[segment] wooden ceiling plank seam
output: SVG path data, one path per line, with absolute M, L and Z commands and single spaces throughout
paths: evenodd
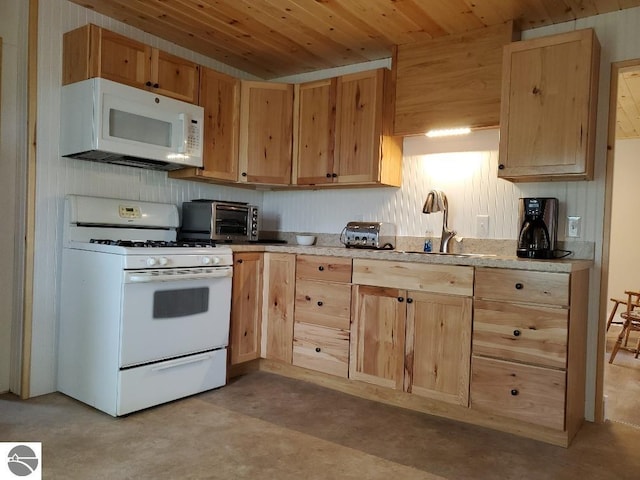
M 505 14 L 504 4 L 506 3 L 506 0 L 483 1 L 473 0 L 464 0 L 464 2 L 467 6 L 481 22 L 487 26 L 508 22 L 512 18 Z
M 290 38 L 294 38 L 296 43 L 300 45 L 319 58 L 330 58 L 340 55 L 344 61 L 352 60 L 352 64 L 380 58 L 380 56 L 373 58 L 361 54 L 358 50 L 354 50 L 316 29 L 309 26 L 310 24 L 295 18 L 293 8 L 286 7 L 283 13 L 280 7 L 272 5 L 270 9 L 265 8 L 274 3 L 267 0 L 259 3 L 263 6 L 260 10 L 265 16 L 273 19 L 273 24 L 265 24 L 270 26 L 270 28 L 276 29 L 282 34 Z M 294 3 L 288 2 L 294 7 Z M 282 3 L 281 0 L 277 3 Z
M 420 32 L 416 32 L 416 36 L 415 41 L 423 41 L 443 36 L 448 34 L 432 17 L 423 6 L 423 2 L 419 0 L 397 0 L 395 3 L 396 7 L 407 17 L 412 19 L 420 27 Z
M 423 0 L 421 3 L 422 7 L 431 17 L 448 34 L 454 34 L 477 29 L 486 25 L 475 15 L 473 11 L 464 0 L 450 0 L 446 1 L 436 0 Z
M 262 44 L 267 45 L 272 45 L 275 50 L 292 59 L 299 59 L 303 56 L 304 62 L 321 67 L 326 66 L 326 61 L 310 52 L 301 45 L 292 40 L 278 31 L 273 29 L 261 22 L 249 17 L 241 10 L 223 11 L 226 18 L 221 19 L 214 15 L 209 15 L 204 6 L 196 10 L 190 9 L 194 13 L 190 16 L 197 25 L 203 25 L 198 29 L 206 31 L 210 24 L 203 20 L 207 19 L 218 24 L 233 37 L 250 45 Z M 177 14 L 181 13 L 183 10 L 172 5 L 182 3 L 188 11 L 186 2 L 179 0 L 175 0 L 170 6 L 168 2 L 161 2 Z M 243 23 L 252 32 L 248 37 L 238 25 Z M 272 61 L 277 61 L 276 55 L 272 54 Z M 201 1 L 197 3 L 203 6 L 205 2 Z M 261 49 L 261 51 L 271 51 L 271 49 Z M 238 4 L 243 2 L 234 1 Z
M 318 2 L 308 2 L 300 3 L 287 0 L 291 6 L 287 7 L 291 16 L 300 24 L 298 28 L 313 38 L 326 39 L 327 42 L 340 45 L 343 52 L 357 52 L 362 59 L 361 61 L 374 60 L 391 56 L 391 51 L 388 42 L 380 42 L 365 35 L 360 34 L 356 36 L 347 33 L 343 30 L 343 26 L 337 24 L 343 22 L 332 23 L 324 19 L 325 15 L 319 14 L 318 6 Z M 282 0 L 266 0 L 267 3 L 278 3 Z

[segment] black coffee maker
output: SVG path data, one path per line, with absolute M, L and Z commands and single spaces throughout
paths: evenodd
M 554 198 L 519 198 L 519 230 L 517 246 L 517 257 L 539 259 L 550 259 L 555 258 L 555 254 L 557 239 L 558 207 L 558 200 Z

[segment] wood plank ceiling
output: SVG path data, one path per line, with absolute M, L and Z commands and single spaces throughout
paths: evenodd
M 512 19 L 518 29 L 523 30 L 632 7 L 640 5 L 640 0 L 70 0 L 76 3 L 261 78 L 268 79 L 391 57 L 392 45 L 414 42 L 498 24 Z
M 69 0 L 78 4 L 231 66 L 266 80 L 390 57 L 393 45 L 409 43 L 480 28 L 513 20 L 517 29 L 524 30 L 633 7 L 640 6 L 640 0 Z M 617 138 L 640 138 L 640 71 L 621 73 L 617 122 Z

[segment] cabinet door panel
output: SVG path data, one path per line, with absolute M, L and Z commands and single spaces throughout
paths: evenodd
M 152 69 L 151 76 L 153 84 L 153 91 L 159 94 L 168 96 L 183 101 L 196 104 L 198 100 L 199 68 L 195 63 L 153 48 L 152 59 Z
M 396 289 L 355 285 L 353 289 L 350 358 L 350 378 L 400 390 L 403 386 L 406 303 L 398 298 L 404 299 L 406 292 Z
M 380 138 L 382 130 L 383 86 L 384 73 L 382 69 L 373 71 L 342 76 L 338 78 L 337 95 L 337 123 L 336 156 L 338 179 L 339 183 L 375 182 L 379 180 L 379 161 L 373 161 L 380 158 Z
M 235 253 L 234 258 L 234 265 L 232 289 L 232 301 L 229 350 L 230 350 L 230 361 L 232 365 L 259 358 L 260 354 L 261 334 L 261 314 L 263 255 L 259 253 Z
M 249 183 L 276 184 L 291 184 L 293 111 L 293 85 L 262 82 L 251 82 L 241 81 L 240 158 L 241 181 Z
M 329 183 L 334 182 L 333 168 L 335 124 L 336 79 L 334 78 L 296 86 L 297 125 L 295 138 L 295 162 L 296 166 L 293 184 L 305 185 Z
M 151 47 L 107 30 L 101 29 L 99 56 L 100 60 L 100 69 L 99 76 L 117 82 L 140 88 L 146 88 L 145 83 L 151 79 L 150 67 L 151 63 Z
M 289 254 L 267 253 L 265 257 L 264 277 L 265 285 L 263 310 L 264 330 L 263 356 L 268 359 L 277 360 L 291 364 L 292 358 L 295 290 L 295 255 Z
M 468 407 L 470 366 L 472 311 L 472 298 L 409 291 L 407 295 L 412 301 L 407 304 L 407 317 L 405 390 L 418 395 Z

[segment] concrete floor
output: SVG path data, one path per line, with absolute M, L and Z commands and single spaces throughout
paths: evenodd
M 43 441 L 43 470 L 45 479 L 268 479 L 286 480 L 291 479 L 515 479 L 637 479 L 640 475 L 640 429 L 620 423 L 586 424 L 568 449 L 372 402 L 299 381 L 263 372 L 257 372 L 235 379 L 226 387 L 115 419 L 58 393 L 21 401 L 11 395 L 0 395 L 0 441 Z

